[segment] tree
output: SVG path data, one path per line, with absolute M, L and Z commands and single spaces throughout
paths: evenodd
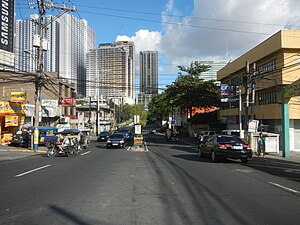
M 148 122 L 151 123 L 156 122 L 160 122 L 163 120 L 167 120 L 171 110 L 170 103 L 169 105 L 166 93 L 162 93 L 152 98 L 151 102 L 148 105 L 148 111 L 149 109 L 148 118 Z
M 147 117 L 147 113 L 144 108 L 144 106 L 139 104 L 133 105 L 125 104 L 123 107 L 123 116 L 124 120 L 129 121 L 133 121 L 134 115 L 140 115 L 140 123 L 143 127 L 144 126 L 146 125 Z

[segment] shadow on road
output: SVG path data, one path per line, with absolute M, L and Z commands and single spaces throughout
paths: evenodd
M 254 169 L 277 176 L 286 178 L 295 181 L 300 182 L 300 163 L 283 160 L 272 158 L 267 158 L 267 161 L 265 161 L 261 158 L 254 157 L 250 162 L 244 165 Z
M 108 224 L 108 225 L 110 224 L 106 222 L 108 221 L 103 222 L 99 221 L 91 221 L 89 222 L 85 221 L 81 218 L 80 218 L 81 216 L 75 214 L 61 207 L 56 206 L 54 205 L 50 205 L 49 208 L 56 213 L 72 222 L 72 224 L 84 225 L 101 224 Z

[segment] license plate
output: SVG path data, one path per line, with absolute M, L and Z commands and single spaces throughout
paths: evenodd
M 112 145 L 117 146 L 118 144 L 117 143 L 113 143 Z
M 244 146 L 232 146 L 232 149 L 239 149 L 239 150 L 244 148 L 242 147 Z

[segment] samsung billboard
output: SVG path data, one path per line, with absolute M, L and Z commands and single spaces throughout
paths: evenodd
M 0 19 L 1 23 L 0 28 L 0 49 L 10 52 L 13 52 L 13 47 L 14 27 L 14 0 L 0 0 L 1 3 L 0 8 Z

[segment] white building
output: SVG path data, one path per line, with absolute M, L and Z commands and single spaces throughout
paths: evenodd
M 43 72 L 57 72 L 61 78 L 65 78 L 65 81 L 76 86 L 79 96 L 84 96 L 86 89 L 86 72 L 85 57 L 89 49 L 95 48 L 96 44 L 96 34 L 94 30 L 88 27 L 86 19 L 79 19 L 72 15 L 68 14 L 64 14 L 58 19 L 50 15 L 46 17 L 44 23 L 48 25 L 44 31 L 43 37 L 47 40 L 47 48 L 43 53 Z M 37 50 L 34 46 L 34 37 L 38 30 L 34 21 L 38 19 L 38 15 L 35 14 L 31 15 L 31 20 L 17 20 L 15 31 L 16 35 L 15 40 L 15 68 L 19 71 L 32 72 L 36 71 L 36 52 Z
M 59 49 L 60 53 L 59 58 L 60 63 L 59 66 L 59 76 L 66 79 L 68 81 L 75 84 L 79 97 L 82 97 L 86 95 L 86 53 L 91 49 L 96 48 L 96 34 L 94 30 L 88 27 L 86 19 L 79 19 L 72 15 L 68 14 L 65 14 L 59 18 L 60 28 L 60 42 Z
M 201 73 L 200 77 L 205 80 L 217 80 L 217 72 L 225 66 L 230 61 L 226 60 L 206 60 L 208 61 L 202 60 L 198 60 L 200 61 L 196 61 L 192 62 L 195 63 L 207 65 L 212 66 L 209 69 L 209 71 Z

